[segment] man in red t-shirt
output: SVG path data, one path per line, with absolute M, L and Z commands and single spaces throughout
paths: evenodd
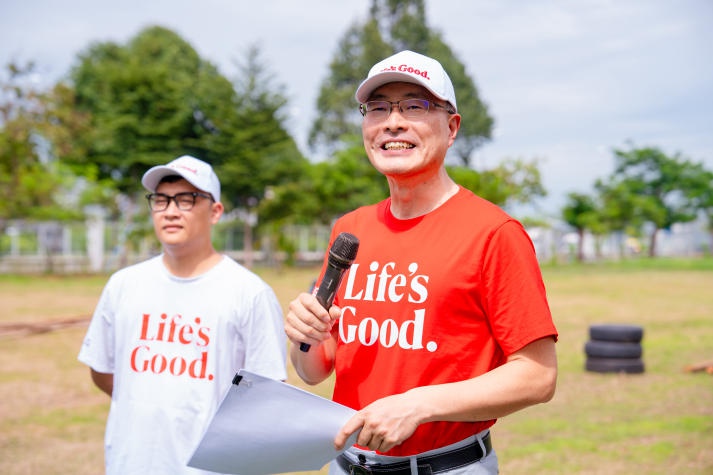
M 488 431 L 498 418 L 553 397 L 557 374 L 555 343 L 557 338 L 534 248 L 523 226 L 497 207 L 456 184 L 447 173 L 443 161 L 461 126 L 451 79 L 436 60 L 410 51 L 403 51 L 376 64 L 355 93 L 364 117 L 362 131 L 365 148 L 371 164 L 388 179 L 391 197 L 375 205 L 362 207 L 338 219 L 332 231 L 331 242 L 343 231 L 360 238 L 359 250 L 329 310 L 324 309 L 313 295 L 303 292 L 290 305 L 284 329 L 291 342 L 290 358 L 302 380 L 315 385 L 335 372 L 334 400 L 358 411 L 343 427 L 335 439 L 336 449 L 342 450 L 349 436 L 359 431 L 355 446 L 350 447 L 330 465 L 330 473 L 364 473 L 399 475 L 423 473 L 474 474 L 498 473 L 498 464 Z M 300 351 L 300 342 L 312 345 L 308 351 Z

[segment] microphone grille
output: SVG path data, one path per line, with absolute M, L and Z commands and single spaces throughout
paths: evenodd
M 359 246 L 359 239 L 355 236 L 349 233 L 343 232 L 338 235 L 334 242 L 330 251 L 330 256 L 335 258 L 347 265 L 349 267 L 356 257 Z

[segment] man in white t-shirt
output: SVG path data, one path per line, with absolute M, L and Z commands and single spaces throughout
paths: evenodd
M 272 289 L 256 275 L 228 257 L 217 252 L 212 244 L 211 230 L 223 213 L 219 180 L 209 164 L 190 156 L 183 156 L 165 165 L 153 167 L 144 174 L 141 184 L 152 193 L 147 195 L 155 233 L 163 248 L 161 255 L 118 271 L 107 282 L 95 311 L 78 357 L 80 361 L 89 365 L 93 383 L 112 398 L 105 436 L 105 462 L 107 475 L 211 474 L 190 467 L 186 464 L 238 370 L 244 368 L 277 380 L 286 380 L 286 346 L 281 308 Z

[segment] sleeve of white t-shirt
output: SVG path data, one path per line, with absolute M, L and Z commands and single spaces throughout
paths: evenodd
M 114 373 L 114 355 L 113 334 L 112 330 L 113 320 L 112 290 L 116 285 L 116 280 L 113 276 L 104 288 L 91 320 L 81 348 L 78 356 L 78 360 L 98 372 L 105 373 Z
M 246 323 L 245 332 L 246 356 L 245 369 L 276 380 L 283 380 L 287 379 L 286 368 L 286 338 L 281 307 L 273 291 L 267 286 L 260 291 L 255 293 L 249 317 Z

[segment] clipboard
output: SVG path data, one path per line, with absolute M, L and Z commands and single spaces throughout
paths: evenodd
M 237 372 L 229 389 L 189 461 L 187 466 L 221 473 L 243 475 L 261 475 L 312 470 L 318 470 L 342 453 L 334 448 L 334 440 L 339 430 L 356 411 L 352 409 L 283 382 L 264 377 L 246 370 L 242 369 Z M 347 442 L 346 449 L 355 443 L 358 433 L 354 433 Z

